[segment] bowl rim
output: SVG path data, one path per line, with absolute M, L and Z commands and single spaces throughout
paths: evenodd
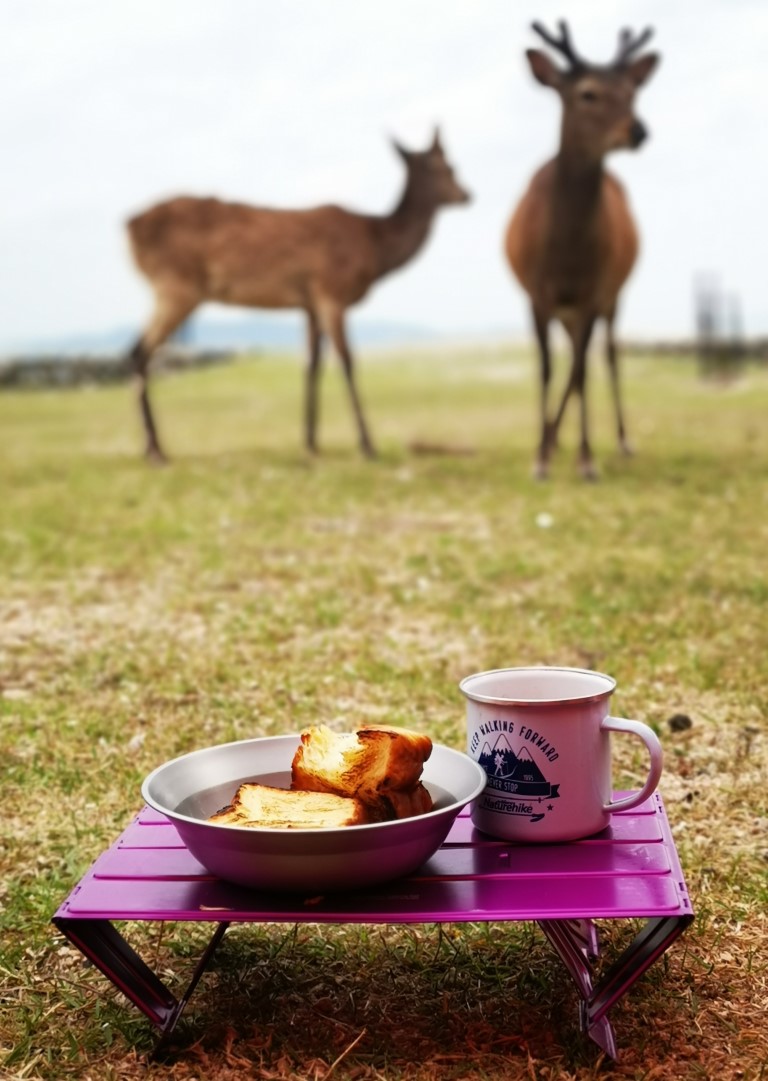
M 300 741 L 300 733 L 275 736 L 253 737 L 197 749 L 168 760 L 155 768 L 144 779 L 141 786 L 141 795 L 148 805 L 174 822 L 182 822 L 190 825 L 251 835 L 296 836 L 327 835 L 334 832 L 346 834 L 351 832 L 374 831 L 393 827 L 402 824 L 432 820 L 450 813 L 455 814 L 479 795 L 485 787 L 487 779 L 483 767 L 465 752 L 441 743 L 433 742 L 433 748 L 465 760 L 476 773 L 476 783 L 468 796 L 452 799 L 451 803 L 421 814 L 379 822 L 333 827 L 312 827 L 289 829 L 283 827 L 245 826 L 223 823 L 217 823 L 183 814 L 160 805 L 159 801 L 150 797 L 149 788 L 153 779 L 166 769 L 182 761 L 216 750 L 265 742 L 290 741 Z

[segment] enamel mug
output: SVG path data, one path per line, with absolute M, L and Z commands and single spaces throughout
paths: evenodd
M 465 677 L 459 686 L 467 701 L 467 753 L 484 768 L 487 778 L 486 788 L 472 804 L 472 824 L 489 835 L 520 842 L 563 842 L 591 836 L 609 826 L 611 814 L 638 806 L 654 792 L 662 774 L 663 754 L 659 740 L 651 728 L 641 722 L 609 716 L 609 701 L 617 683 L 604 673 L 572 668 L 533 667 L 490 670 Z M 611 739 L 616 734 L 628 733 L 644 741 L 650 760 L 647 777 L 639 790 L 622 799 L 612 800 Z

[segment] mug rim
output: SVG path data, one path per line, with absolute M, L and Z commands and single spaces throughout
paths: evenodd
M 460 691 L 469 699 L 479 703 L 546 708 L 552 708 L 574 704 L 601 701 L 611 696 L 616 687 L 616 680 L 608 674 L 594 670 L 564 666 L 533 665 L 500 668 L 473 673 L 463 678 L 459 684 Z M 494 694 L 483 694 L 470 689 L 469 684 L 487 677 L 509 673 L 564 673 L 574 676 L 592 676 L 608 683 L 604 690 L 558 698 L 551 696 L 544 698 L 525 697 L 520 695 L 513 697 Z

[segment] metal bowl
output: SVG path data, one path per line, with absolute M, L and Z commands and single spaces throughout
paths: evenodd
M 374 885 L 415 872 L 443 843 L 459 811 L 482 792 L 487 780 L 483 769 L 464 753 L 436 743 L 423 769 L 422 780 L 432 796 L 435 809 L 423 815 L 373 824 L 324 829 L 254 828 L 210 823 L 207 819 L 232 800 L 240 783 L 253 782 L 289 788 L 291 762 L 301 739 L 298 734 L 240 741 L 198 750 L 163 764 L 146 777 L 141 789 L 145 802 L 172 821 L 185 845 L 207 870 L 223 879 L 248 887 L 286 891 L 331 891 Z

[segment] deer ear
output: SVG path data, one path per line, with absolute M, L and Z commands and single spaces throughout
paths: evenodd
M 407 163 L 410 158 L 410 152 L 392 136 L 391 142 L 394 149 L 401 159 Z
M 439 126 L 435 126 L 433 140 L 432 145 L 430 149 L 433 151 L 442 153 L 443 150 L 440 133 Z
M 651 76 L 660 62 L 660 56 L 656 53 L 649 53 L 640 57 L 636 60 L 628 65 L 628 71 L 629 75 L 636 87 L 642 86 Z
M 548 55 L 539 50 L 527 49 L 526 56 L 532 72 L 537 81 L 543 85 L 558 89 L 562 80 L 562 73 L 552 62 Z

